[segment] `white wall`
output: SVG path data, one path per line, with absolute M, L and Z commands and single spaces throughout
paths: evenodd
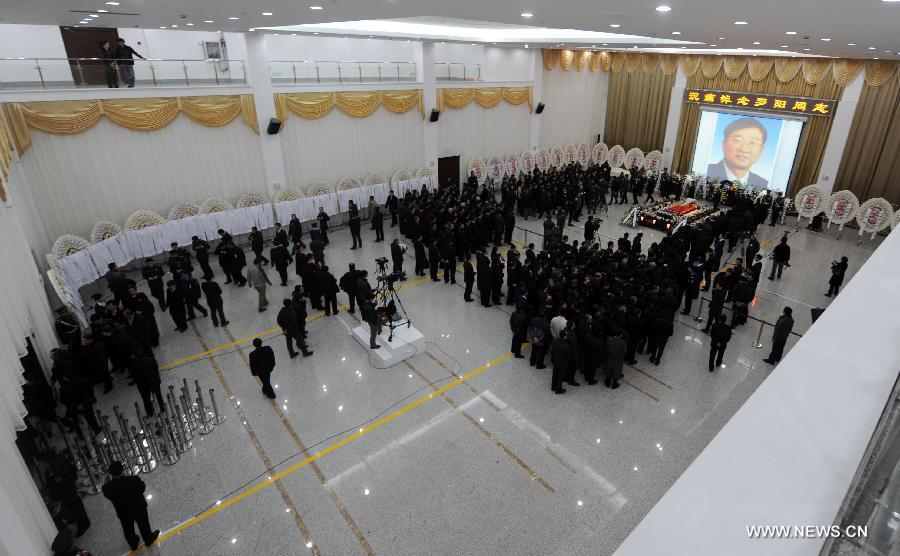
M 247 56 L 243 33 L 225 33 L 221 35 L 217 32 L 147 29 L 119 28 L 117 33 L 129 45 L 146 58 L 162 59 L 167 61 L 153 62 L 156 79 L 164 83 L 174 81 L 183 84 L 185 77 L 184 67 L 179 63 L 171 60 L 195 60 L 183 63 L 187 66 L 188 79 L 214 80 L 217 75 L 222 78 L 242 80 L 244 76 L 241 64 L 236 62 L 229 64 L 201 61 L 205 59 L 204 42 L 217 42 L 224 36 L 229 60 L 246 60 Z M 151 80 L 152 76 L 149 64 L 137 60 L 135 64 L 135 76 L 137 80 Z
M 510 48 L 484 47 L 484 59 L 482 69 L 482 81 L 501 82 L 534 81 L 534 56 L 539 53 L 539 49 Z
M 0 58 L 67 58 L 59 27 L 42 25 L 0 24 Z M 0 83 L 39 81 L 39 77 L 33 60 L 0 60 Z M 66 60 L 41 61 L 42 71 L 45 81 L 73 82 L 70 66 Z
M 423 119 L 417 108 L 399 116 L 381 108 L 367 118 L 353 118 L 335 108 L 325 117 L 313 120 L 303 119 L 292 115 L 288 117 L 282 130 L 277 137 L 281 138 L 287 184 L 305 191 L 312 183 L 322 181 L 335 185 L 342 177 L 349 176 L 364 179 L 368 174 L 377 173 L 389 178 L 398 170 L 414 171 L 425 165 L 423 142 Z
M 461 110 L 446 109 L 441 115 L 438 124 L 438 153 L 439 157 L 460 155 L 460 176 L 465 177 L 469 161 L 474 158 L 487 158 L 493 155 L 504 157 L 509 154 L 520 154 L 529 147 L 531 114 L 527 104 L 515 106 L 502 102 L 492 109 L 484 109 L 473 102 Z
M 579 73 L 573 66 L 569 71 L 563 71 L 558 67 L 551 71 L 543 70 L 543 84 L 541 98 L 535 98 L 535 105 L 540 101 L 546 105 L 541 117 L 541 132 L 540 145 L 544 148 L 569 144 L 576 145 L 583 142 L 590 146 L 595 145 L 598 134 L 603 134 L 605 122 L 608 91 L 608 72 L 599 71 L 591 72 L 587 67 Z

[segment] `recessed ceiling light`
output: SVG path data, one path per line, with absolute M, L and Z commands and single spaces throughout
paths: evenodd
M 808 48 L 805 48 L 802 50 L 806 51 L 810 51 L 812 49 Z
M 749 23 L 746 21 L 735 21 L 734 24 L 737 25 L 746 25 Z
M 161 26 L 158 28 L 163 29 L 168 29 L 164 26 Z
M 681 32 L 675 31 L 676 32 L 672 32 L 672 35 L 681 35 Z
M 193 26 L 196 24 L 192 23 L 188 23 L 185 25 L 189 26 Z
M 524 47 L 525 48 L 527 49 L 528 47 L 529 49 L 529 45 L 527 44 L 525 44 Z
M 788 45 L 781 45 L 780 48 L 789 48 Z
M 116 6 L 120 5 L 120 2 L 113 1 L 109 1 L 105 3 L 107 5 Z
M 726 37 L 720 37 L 717 39 L 721 41 L 726 39 L 724 38 Z
M 204 20 L 205 23 L 212 23 L 215 21 L 213 20 Z
M 871 47 L 871 46 L 867 48 L 870 50 L 876 50 L 876 48 L 875 47 Z
M 609 44 L 607 43 L 602 43 L 602 46 L 606 46 Z
M 717 44 L 712 44 L 709 46 L 713 47 L 717 47 Z
M 618 28 L 622 25 L 618 24 L 610 24 L 609 26 L 612 28 Z
M 873 60 L 879 60 L 879 57 L 873 57 Z M 884 1 L 888 1 L 886 0 L 881 0 Z M 893 0 L 892 0 L 890 1 L 895 1 Z
M 176 28 L 179 26 L 176 24 L 171 25 L 172 28 Z
M 232 16 L 227 18 L 230 20 L 239 20 L 239 17 Z
M 248 31 L 251 32 L 255 32 L 256 29 L 254 28 L 249 28 Z
M 795 31 L 788 31 L 784 34 L 789 35 L 795 35 L 798 33 Z
M 762 44 L 758 41 L 755 41 L 751 44 L 755 45 L 759 45 Z
M 316 5 L 309 6 L 309 9 L 314 10 L 321 10 L 323 9 L 322 6 L 317 5 Z
M 890 54 L 892 52 L 888 50 L 885 50 L 884 53 L 886 53 Z
M 317 35 L 319 34 L 319 32 L 315 32 L 312 34 Z
M 823 38 L 819 40 L 822 40 L 820 41 L 826 42 L 830 42 L 831 40 L 831 38 Z
M 680 48 L 684 49 L 688 48 L 686 46 L 681 46 Z
M 671 11 L 671 7 L 667 5 L 661 5 L 654 8 L 659 12 L 667 12 Z
M 97 9 L 99 10 L 95 10 L 99 13 L 108 13 L 108 10 L 102 9 Z
M 847 46 L 856 46 L 856 43 L 848 43 Z
M 266 16 L 271 16 L 274 14 L 271 12 L 261 12 L 261 15 Z
M 97 18 L 100 16 L 97 14 L 89 14 L 88 18 L 89 17 L 93 18 Z
M 529 18 L 533 17 L 534 14 L 530 12 L 524 12 L 519 15 L 524 18 Z

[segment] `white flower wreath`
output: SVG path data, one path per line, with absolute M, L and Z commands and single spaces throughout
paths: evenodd
M 813 184 L 805 187 L 800 190 L 795 197 L 797 211 L 800 217 L 808 218 L 812 218 L 822 210 L 825 197 L 824 191 L 817 185 Z
M 260 193 L 251 191 L 243 194 L 238 199 L 236 205 L 239 208 L 246 208 L 261 205 L 267 203 L 268 199 Z
M 163 223 L 166 220 L 160 215 L 154 211 L 146 210 L 139 210 L 134 213 L 126 220 L 124 228 L 127 230 L 134 230 L 141 229 Z
M 638 148 L 631 148 L 625 155 L 625 160 L 626 168 L 630 170 L 633 167 L 642 168 L 644 164 L 645 158 L 644 154 L 642 150 Z
M 662 167 L 662 160 L 663 156 L 661 152 L 656 150 L 646 154 L 645 159 L 644 165 L 649 171 L 655 175 L 661 171 Z
M 425 167 L 420 167 L 416 172 L 416 178 L 425 178 L 434 176 L 434 172 L 429 168 Z
M 591 156 L 594 163 L 598 165 L 602 165 L 603 163 L 607 162 L 609 151 L 609 149 L 606 144 L 601 142 L 602 143 L 598 143 L 593 147 Z
M 505 158 L 505 174 L 513 178 L 517 177 L 519 173 L 520 169 L 520 164 L 518 156 L 514 154 L 508 154 Z
M 613 168 L 620 168 L 623 164 L 625 160 L 625 152 L 624 148 L 620 145 L 616 145 L 609 149 L 608 154 L 608 161 L 609 165 Z
M 317 182 L 310 185 L 307 192 L 310 197 L 314 197 L 319 195 L 330 194 L 335 192 L 333 187 L 328 184 L 324 182 Z
M 550 164 L 558 169 L 562 167 L 565 163 L 564 158 L 564 153 L 562 147 L 558 146 L 555 146 L 550 149 Z
M 542 172 L 546 172 L 549 168 L 551 164 L 551 158 L 549 153 L 547 149 L 540 149 L 535 156 L 535 163 L 538 169 Z
M 186 202 L 184 203 L 180 203 L 175 206 L 168 212 L 168 220 L 176 220 L 197 215 L 200 211 L 200 206 L 194 203 Z
M 851 221 L 856 217 L 859 206 L 858 198 L 850 190 L 842 190 L 832 194 L 830 200 L 830 205 L 828 211 L 829 224 L 833 223 L 842 226 Z
M 275 195 L 274 200 L 275 203 L 279 203 L 283 202 L 296 200 L 305 197 L 304 193 L 298 189 L 290 186 L 281 188 Z
M 337 190 L 348 190 L 355 189 L 361 187 L 361 183 L 359 179 L 354 177 L 343 177 L 338 183 Z
M 369 186 L 381 184 L 387 184 L 388 180 L 384 176 L 377 174 L 371 174 L 366 177 L 364 182 L 366 186 Z
M 199 214 L 205 214 L 230 210 L 234 208 L 232 204 L 226 200 L 218 197 L 210 197 L 203 202 L 200 207 Z
M 488 177 L 494 180 L 499 180 L 503 178 L 505 173 L 505 167 L 504 160 L 498 156 L 491 156 L 487 162 L 487 173 Z
M 91 234 L 91 243 L 97 243 L 107 239 L 121 232 L 123 227 L 111 221 L 104 220 L 97 223 L 93 228 Z
M 577 157 L 576 146 L 568 144 L 563 147 L 563 160 L 566 165 L 576 162 Z
M 392 184 L 401 181 L 407 181 L 412 179 L 415 177 L 414 174 L 406 170 L 398 170 L 393 174 L 391 182 Z
M 56 239 L 52 247 L 51 254 L 57 260 L 80 251 L 86 248 L 90 245 L 88 241 L 82 237 L 71 234 L 65 234 Z
M 474 172 L 477 180 L 479 184 L 483 184 L 487 176 L 487 166 L 483 159 L 476 158 L 469 161 L 467 169 L 467 174 L 466 179 Z
M 529 150 L 524 150 L 520 156 L 521 166 L 521 171 L 526 174 L 530 174 L 534 170 L 535 166 L 535 162 L 533 153 Z
M 589 147 L 584 143 L 579 143 L 576 148 L 576 160 L 582 167 L 586 168 L 590 164 L 591 160 L 591 151 Z
M 889 202 L 885 198 L 871 198 L 861 205 L 856 218 L 860 226 L 860 236 L 863 232 L 874 234 L 886 228 L 894 218 L 893 209 Z

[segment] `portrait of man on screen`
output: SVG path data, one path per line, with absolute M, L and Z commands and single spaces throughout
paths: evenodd
M 722 180 L 739 181 L 747 186 L 763 189 L 768 188 L 768 180 L 751 171 L 753 167 L 765 151 L 765 146 L 767 138 L 767 131 L 763 124 L 753 117 L 745 117 L 734 120 L 724 128 L 722 146 L 723 158 L 720 162 L 708 165 L 707 172 L 708 177 Z

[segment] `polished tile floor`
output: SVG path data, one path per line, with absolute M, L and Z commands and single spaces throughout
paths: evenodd
M 290 287 L 269 287 L 270 310 L 258 314 L 253 290 L 225 286 L 228 329 L 213 328 L 208 319 L 197 319 L 186 333 L 176 334 L 167 314 L 157 314 L 164 335 L 156 357 L 164 364 L 226 345 L 208 356 L 190 359 L 163 373 L 164 387 L 198 379 L 204 389 L 214 388 L 225 421 L 207 436 L 198 436 L 178 463 L 142 476 L 147 483 L 151 522 L 165 534 L 152 553 L 175 554 L 610 554 L 772 370 L 765 362 L 772 328 L 762 331 L 763 350 L 752 347 L 760 326 L 752 323 L 738 329 L 725 354 L 725 365 L 713 375 L 705 370 L 708 337 L 697 330 L 705 324 L 681 315 L 660 366 L 650 365 L 645 355 L 625 371 L 625 385 L 616 391 L 584 385 L 558 397 L 551 392 L 549 370 L 538 371 L 509 356 L 508 306 L 486 308 L 462 301 L 461 287 L 410 278 L 399 292 L 413 323 L 427 338 L 426 350 L 392 369 L 371 368 L 367 351 L 348 335 L 356 320 L 344 311 L 335 317 L 311 315 L 309 342 L 315 356 L 289 360 L 282 338 L 273 329 L 280 301 L 298 281 L 292 274 Z M 849 228 L 842 239 L 795 229 L 791 226 L 759 228 L 766 254 L 785 230 L 791 234 L 793 262 L 780 281 L 764 280 L 750 315 L 773 323 L 784 305 L 795 307 L 796 331 L 803 334 L 810 326 L 809 306 L 825 306 L 829 261 L 846 254 L 850 260 L 849 280 L 880 240 L 855 245 L 856 235 Z M 95 554 L 116 554 L 128 551 L 110 504 L 99 495 L 85 499 L 94 524 L 81 542 Z M 389 256 L 388 243 L 371 243 L 372 233 L 364 229 L 365 248 L 351 252 L 347 230 L 333 232 L 326 260 L 338 278 L 350 262 L 373 271 L 376 257 Z M 248 337 L 263 333 L 278 356 L 275 402 L 263 397 L 246 364 Z M 99 395 L 101 409 L 132 408 L 138 392 L 120 382 L 111 394 Z M 636 230 L 619 225 L 625 206 L 614 206 L 598 232 L 613 237 Z M 521 221 L 515 240 L 538 243 L 539 221 Z M 645 249 L 660 233 L 643 228 Z M 578 224 L 568 230 L 572 238 L 582 238 Z M 388 242 L 397 229 L 387 229 Z

